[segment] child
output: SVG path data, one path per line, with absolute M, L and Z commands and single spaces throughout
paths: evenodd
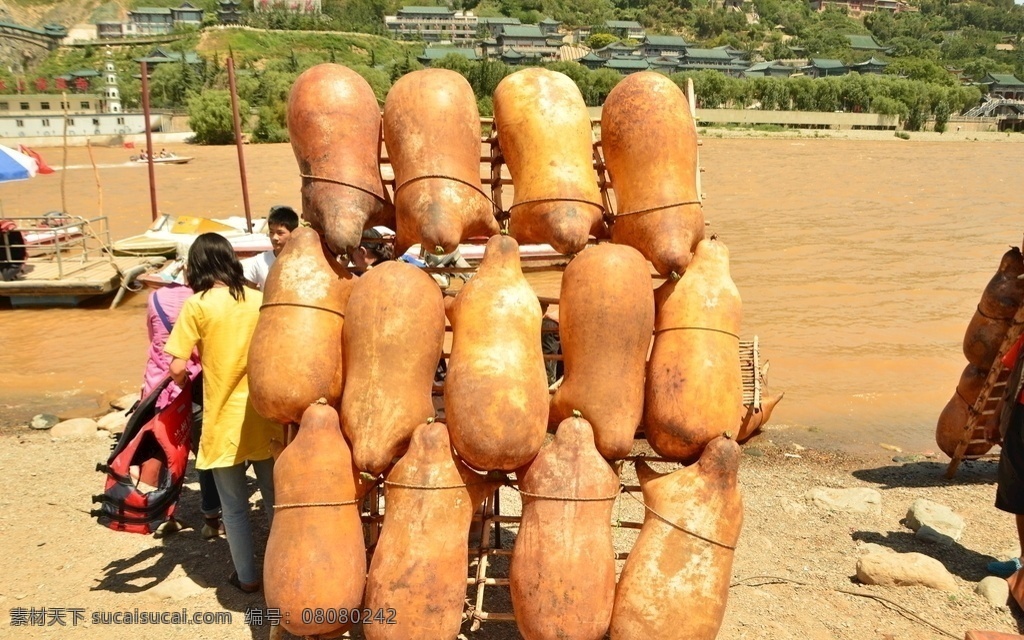
M 151 294 L 147 306 L 147 327 L 150 344 L 141 396 L 144 399 L 167 378 L 171 357 L 163 351 L 168 337 L 184 303 L 194 293 L 182 280 L 164 288 L 158 289 Z M 204 525 L 200 533 L 204 539 L 216 538 L 223 534 L 223 527 L 220 520 L 220 502 L 212 472 L 208 470 L 198 471 L 201 499 L 201 509 L 204 519 Z M 202 389 L 193 386 L 193 434 L 201 434 L 202 408 Z M 171 383 L 158 398 L 156 408 L 161 409 L 171 403 L 181 390 L 176 384 Z M 186 366 L 189 379 L 195 381 L 201 370 L 198 353 L 193 351 Z M 193 445 L 194 452 L 199 444 L 196 440 Z M 173 525 L 167 532 L 174 531 Z
M 267 223 L 270 238 L 273 249 L 242 261 L 245 279 L 253 286 L 259 290 L 263 289 L 270 268 L 290 238 L 291 232 L 298 228 L 299 218 L 294 210 L 287 206 L 279 205 L 271 208 Z

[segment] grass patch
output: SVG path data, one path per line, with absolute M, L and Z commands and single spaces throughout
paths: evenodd
M 52 6 L 60 4 L 60 0 L 9 0 L 9 3 L 21 7 L 39 7 Z
M 715 123 L 712 128 L 717 129 L 743 131 L 770 132 L 776 133 L 788 131 L 787 128 L 779 125 L 771 124 L 755 124 L 733 123 Z
M 384 37 L 367 34 L 331 33 L 317 33 L 290 31 L 275 31 L 269 32 L 240 29 L 208 30 L 196 49 L 201 53 L 209 54 L 215 52 L 226 54 L 229 49 L 235 53 L 236 57 L 254 60 L 271 59 L 287 59 L 294 52 L 301 62 L 310 62 L 310 57 L 322 62 L 328 59 L 332 50 L 337 63 L 350 65 L 357 64 L 381 64 L 411 56 L 415 58 L 424 49 L 422 44 L 398 42 Z
M 164 8 L 176 8 L 181 6 L 183 0 L 123 0 L 122 3 L 128 10 L 136 9 L 141 7 Z M 193 6 L 203 9 L 208 12 L 217 10 L 217 0 L 189 0 Z M 251 3 L 245 3 L 250 5 L 251 11 Z

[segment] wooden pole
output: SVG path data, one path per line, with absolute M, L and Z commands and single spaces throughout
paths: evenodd
M 227 66 L 231 99 L 235 140 L 236 144 L 244 208 L 247 225 L 247 230 L 250 234 L 253 231 L 244 157 L 239 104 L 236 86 L 233 57 L 227 57 Z
M 61 212 L 65 214 L 68 212 L 66 204 L 66 187 L 67 163 L 68 147 L 67 143 L 68 117 L 68 101 L 66 92 L 62 92 L 63 120 L 63 152 L 61 182 Z
M 148 75 L 148 66 L 146 62 L 142 60 L 141 65 L 141 84 L 142 100 L 145 124 L 147 162 L 148 166 L 149 186 L 151 206 L 152 221 L 156 221 L 158 214 L 157 198 L 153 157 L 153 150 L 150 120 L 150 109 Z
M 91 147 L 91 142 L 87 137 L 87 149 L 93 170 L 96 183 L 98 200 L 98 215 L 103 217 L 103 195 L 99 172 L 95 161 L 93 151 Z

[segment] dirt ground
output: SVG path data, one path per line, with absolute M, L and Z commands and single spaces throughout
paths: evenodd
M 994 607 L 973 591 L 989 560 L 1017 553 L 1011 518 L 993 509 L 995 462 L 967 463 L 952 482 L 943 480 L 944 461 L 917 455 L 899 464 L 884 456 L 864 457 L 800 448 L 798 432 L 776 428 L 746 444 L 740 476 L 745 505 L 744 526 L 736 554 L 727 612 L 720 636 L 723 640 L 766 639 L 962 638 L 967 629 L 980 628 L 1014 632 L 1024 628 L 1020 611 Z M 110 531 L 89 518 L 90 497 L 101 490 L 102 478 L 93 468 L 108 454 L 110 439 L 58 440 L 26 428 L 0 434 L 0 546 L 8 569 L 0 574 L 0 637 L 35 638 L 269 638 L 270 627 L 244 624 L 246 608 L 264 606 L 262 594 L 244 595 L 226 583 L 231 567 L 226 540 L 202 541 L 196 528 L 200 524 L 198 484 L 191 474 L 178 511 L 187 528 L 165 539 Z M 875 543 L 900 552 L 917 551 L 939 559 L 955 577 L 959 590 L 953 594 L 920 587 L 892 588 L 862 586 L 854 579 L 856 560 L 864 543 Z M 910 504 L 920 496 L 945 504 L 964 517 L 968 525 L 958 544 L 944 548 L 917 541 L 901 522 Z M 880 517 L 826 512 L 804 501 L 805 492 L 816 487 L 874 487 L 883 495 Z M 93 623 L 94 614 L 134 611 L 230 612 L 231 624 L 113 626 Z M 481 640 L 519 638 L 513 623 L 486 621 L 477 632 L 463 626 L 467 638 Z M 510 612 L 506 587 L 489 587 L 486 612 Z M 620 496 L 615 518 L 640 521 L 640 507 L 634 500 Z M 48 625 L 13 625 L 30 609 L 45 610 Z M 184 576 L 200 586 L 165 599 L 159 591 L 179 584 Z M 264 547 L 267 531 L 254 496 L 257 546 Z M 636 532 L 617 529 L 616 548 L 627 551 Z M 665 603 L 667 615 L 686 616 L 686 602 Z M 516 512 L 515 495 L 503 497 L 504 510 Z M 512 525 L 501 534 L 508 547 L 515 529 Z M 85 618 L 73 625 L 73 610 L 77 608 Z M 500 564 L 491 576 L 502 577 Z M 913 613 L 934 627 L 913 619 Z M 630 483 L 628 466 L 622 475 Z M 54 622 L 61 616 L 67 627 Z

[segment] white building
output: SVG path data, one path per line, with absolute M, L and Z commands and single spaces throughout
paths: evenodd
M 105 61 L 105 84 L 104 93 L 105 103 L 103 111 L 107 113 L 118 114 L 122 112 L 116 69 L 113 60 L 112 51 L 108 45 L 106 50 Z
M 67 136 L 107 136 L 145 133 L 145 122 L 144 115 L 140 113 L 121 113 L 117 114 L 90 114 L 67 116 Z M 50 115 L 34 115 L 0 116 L 0 138 L 25 138 L 59 136 L 64 136 L 64 117 L 60 112 Z M 158 114 L 151 118 L 154 128 L 159 129 L 161 118 Z
M 471 12 L 457 11 L 444 7 L 405 6 L 398 10 L 397 15 L 384 17 L 385 25 L 392 37 L 399 39 L 414 39 L 418 37 L 427 42 L 472 42 L 477 36 L 480 19 Z
M 282 9 L 292 12 L 303 13 L 321 13 L 322 6 L 321 0 L 253 0 L 253 7 L 255 11 L 260 12 Z
M 0 96 L 0 138 L 27 138 L 65 135 L 65 122 L 68 136 L 109 136 L 145 133 L 145 116 L 141 113 L 123 113 L 120 99 L 117 74 L 110 49 L 106 52 L 103 95 L 68 93 L 66 99 L 60 94 L 12 95 Z M 158 130 L 162 120 L 158 114 L 151 117 L 151 125 Z

